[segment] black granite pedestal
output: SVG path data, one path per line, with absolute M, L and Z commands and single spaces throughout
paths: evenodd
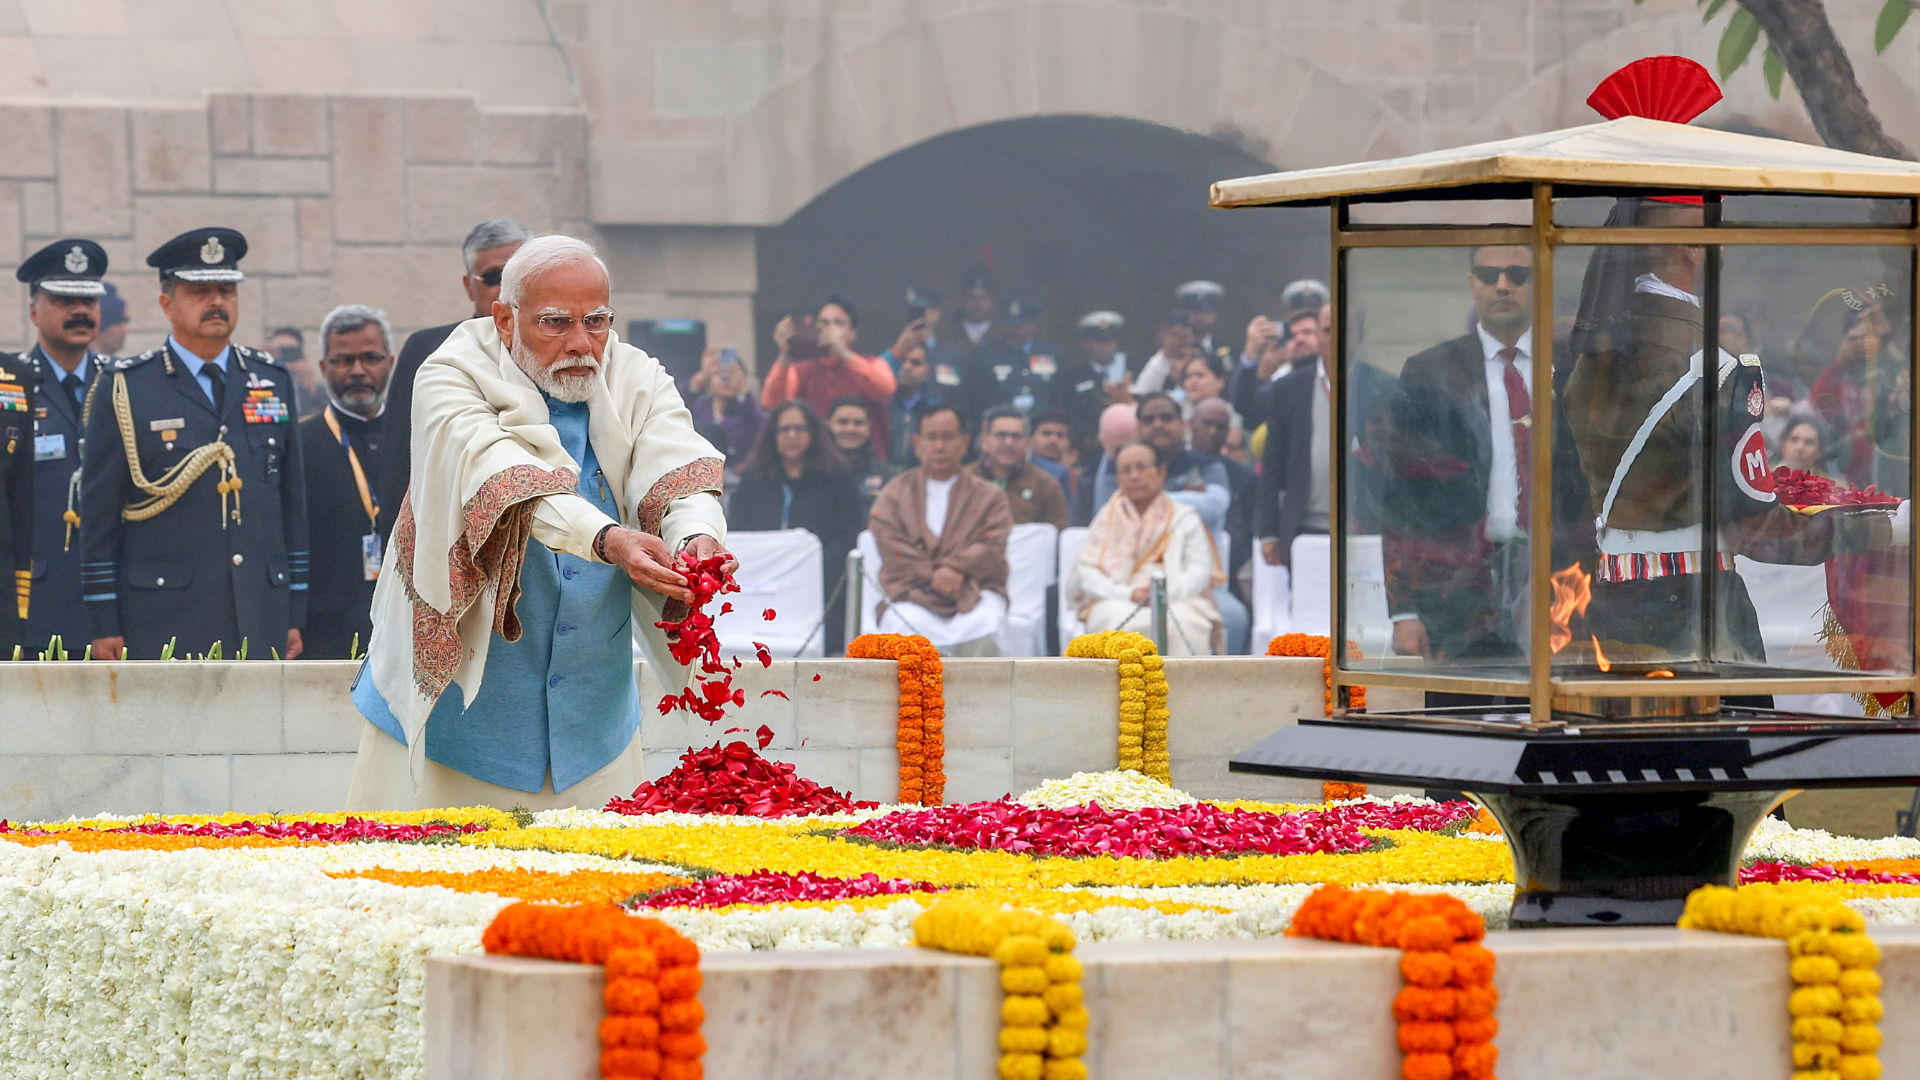
M 1514 858 L 1516 887 L 1513 926 L 1673 925 L 1689 892 L 1704 884 L 1735 884 L 1742 850 L 1759 820 L 1786 794 L 1802 788 L 1920 785 L 1920 724 L 1912 720 L 1851 720 L 1758 710 L 1724 709 L 1715 717 L 1663 722 L 1584 722 L 1573 716 L 1536 726 L 1525 713 L 1420 712 L 1301 720 L 1231 759 L 1231 772 L 1460 790 L 1477 794 L 1502 826 Z

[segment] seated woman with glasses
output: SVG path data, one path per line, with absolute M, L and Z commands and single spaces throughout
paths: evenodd
M 1069 598 L 1089 632 L 1121 630 L 1150 634 L 1152 629 L 1150 581 L 1155 570 L 1165 574 L 1168 630 L 1165 655 L 1210 655 L 1222 652 L 1223 624 L 1213 593 L 1226 579 L 1210 534 L 1194 509 L 1174 501 L 1165 492 L 1167 466 L 1152 443 L 1137 441 L 1123 445 L 1114 457 L 1119 490 L 1094 517 L 1068 582 Z

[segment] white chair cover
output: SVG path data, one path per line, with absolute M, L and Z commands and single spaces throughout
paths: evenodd
M 740 563 L 735 579 L 742 591 L 720 598 L 734 605 L 731 613 L 715 618 L 715 631 L 721 642 L 723 656 L 735 656 L 750 663 L 754 656 L 753 642 L 765 643 L 774 657 L 824 656 L 824 626 L 816 632 L 824 614 L 822 546 L 818 538 L 804 528 L 777 531 L 729 533 L 727 546 Z M 762 613 L 770 607 L 777 613 L 773 621 L 763 620 Z
M 862 530 L 857 538 L 856 547 L 862 557 L 863 579 L 861 591 L 860 635 L 878 633 L 877 608 L 884 595 L 879 582 L 879 571 L 881 564 L 876 542 L 869 530 Z
M 1295 537 L 1290 551 L 1291 579 L 1290 614 L 1293 632 L 1315 635 L 1328 635 L 1330 622 L 1330 541 L 1327 535 L 1302 535 Z
M 1074 526 L 1060 531 L 1058 538 L 1058 577 L 1060 584 L 1057 606 L 1058 632 L 1062 653 L 1075 636 L 1086 633 L 1086 629 L 1067 599 L 1067 584 L 1088 531 L 1086 527 Z
M 1385 655 L 1391 636 L 1391 624 L 1386 599 L 1381 538 L 1377 535 L 1356 535 L 1348 537 L 1348 551 L 1343 573 L 1348 587 L 1345 636 L 1360 646 L 1368 655 Z M 1295 538 L 1291 552 L 1291 632 L 1330 636 L 1331 573 L 1330 538 L 1325 535 L 1302 535 Z
M 1014 525 L 1008 537 L 1006 554 L 1009 567 L 1008 592 L 1009 608 L 1005 626 L 995 638 L 1002 656 L 1046 656 L 1046 590 L 1058 580 L 1056 564 L 1060 531 L 1050 523 L 1034 522 Z
M 1256 655 L 1264 655 L 1268 644 L 1278 636 L 1295 630 L 1291 608 L 1291 576 L 1289 567 L 1282 565 L 1268 565 L 1263 556 L 1256 554 L 1251 560 L 1252 571 L 1251 652 Z

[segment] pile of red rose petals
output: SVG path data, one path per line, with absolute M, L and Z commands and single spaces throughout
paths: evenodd
M 657 909 L 673 907 L 714 908 L 738 904 L 770 904 L 803 901 L 835 901 L 872 896 L 941 892 L 943 887 L 904 879 L 884 879 L 870 872 L 851 879 L 828 878 L 809 872 L 795 874 L 769 871 L 757 871 L 749 874 L 711 876 L 691 884 L 666 889 L 647 896 L 637 906 Z
M 1331 807 L 1325 810 L 1300 811 L 1296 816 L 1321 824 L 1336 824 L 1360 828 L 1438 832 L 1471 824 L 1478 815 L 1478 807 L 1469 800 L 1403 802 L 1362 800 Z
M 1776 468 L 1772 476 L 1774 492 L 1783 504 L 1794 506 L 1858 505 L 1865 506 L 1896 506 L 1901 501 L 1898 497 L 1881 491 L 1871 484 L 1865 489 L 1841 485 L 1828 478 L 1814 475 L 1802 470 L 1795 470 L 1783 465 Z
M 632 816 L 667 812 L 764 817 L 841 813 L 875 807 L 876 803 L 854 801 L 850 796 L 797 775 L 794 765 L 767 760 L 744 742 L 736 742 L 686 752 L 677 768 L 658 780 L 643 783 L 629 799 L 611 799 L 605 811 Z M 762 726 L 759 737 L 763 749 L 771 739 L 772 731 Z
M 1004 799 L 892 813 L 847 830 L 844 835 L 900 845 L 939 845 L 1040 855 L 1163 858 L 1191 855 L 1345 853 L 1367 850 L 1373 843 L 1356 825 L 1299 814 L 1281 814 L 1222 809 L 1203 802 L 1175 808 L 1149 808 L 1125 812 L 1105 810 L 1095 803 L 1058 809 L 1029 806 Z
M 745 692 L 731 687 L 731 670 L 720 657 L 720 642 L 713 629 L 713 617 L 703 609 L 715 596 L 740 591 L 732 576 L 722 569 L 729 556 L 720 552 L 701 561 L 688 552 L 681 552 L 679 570 L 695 599 L 682 619 L 658 621 L 655 625 L 666 632 L 673 659 L 684 665 L 700 664 L 692 683 L 677 695 L 665 695 L 657 706 L 662 716 L 683 707 L 711 723 L 722 719 L 727 705 L 745 705 Z M 733 605 L 723 602 L 719 614 L 729 613 Z M 708 680 L 707 674 L 720 677 Z
M 1741 884 L 1811 881 L 1906 885 L 1920 884 L 1920 875 L 1879 871 L 1856 867 L 1810 866 L 1778 862 L 1756 862 L 1740 869 L 1739 880 Z
M 78 832 L 227 838 L 249 836 L 289 839 L 318 843 L 335 843 L 357 841 L 416 841 L 429 837 L 485 831 L 486 826 L 476 823 L 457 825 L 407 825 L 389 824 L 350 816 L 339 824 L 309 821 L 259 822 L 249 820 L 226 824 L 191 825 L 160 822 L 146 823 L 115 829 L 14 830 L 0 820 L 0 832 L 21 832 L 27 835 L 57 835 Z

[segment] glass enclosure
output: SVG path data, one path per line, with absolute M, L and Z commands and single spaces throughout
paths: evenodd
M 1913 441 L 1913 237 L 1886 233 L 1914 228 L 1913 200 L 1761 195 L 1651 199 L 1613 193 L 1550 200 L 1556 228 L 1537 247 L 1533 228 L 1397 225 L 1392 237 L 1373 236 L 1336 204 L 1339 312 L 1335 393 L 1340 431 L 1332 531 L 1341 562 L 1340 626 L 1359 651 L 1341 664 L 1350 680 L 1513 697 L 1570 689 L 1586 695 L 1644 695 L 1643 679 L 1689 693 L 1829 695 L 1780 705 L 1826 712 L 1864 677 L 1913 674 L 1912 551 L 1906 506 Z M 1420 221 L 1417 210 L 1368 218 Z

